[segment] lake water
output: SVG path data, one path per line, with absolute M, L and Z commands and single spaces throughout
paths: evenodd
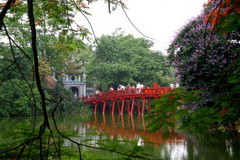
M 142 146 L 146 149 L 148 154 L 152 155 L 153 159 L 185 160 L 240 160 L 240 135 L 226 133 L 210 134 L 185 134 L 174 129 L 160 130 L 156 132 L 151 132 L 146 130 L 146 122 L 142 116 L 135 115 L 131 116 L 127 115 L 95 114 L 88 114 L 80 115 L 74 114 L 76 115 L 66 115 L 57 117 L 57 122 L 60 130 L 64 132 L 68 131 L 72 131 L 72 140 L 96 147 L 100 147 L 107 146 L 109 142 L 112 146 L 117 144 L 122 151 L 132 149 L 132 144 L 138 146 Z M 31 120 L 28 118 L 0 118 L 0 124 L 1 128 L 0 135 L 1 144 L 4 140 L 3 135 L 14 127 L 17 127 L 26 124 L 31 125 Z M 119 158 L 122 156 L 106 151 L 83 147 L 82 152 L 90 153 L 94 155 L 89 159 L 96 159 L 100 158 L 105 159 L 114 159 Z M 76 145 L 65 139 L 62 144 L 65 147 L 78 150 Z M 111 140 L 118 140 L 118 144 L 112 143 Z M 124 140 L 131 140 L 132 142 L 128 142 Z

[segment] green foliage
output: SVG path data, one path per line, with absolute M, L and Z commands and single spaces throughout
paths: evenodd
M 42 81 L 44 81 L 44 78 L 47 76 L 52 75 L 52 69 L 50 65 L 50 64 L 45 57 L 43 57 L 39 59 L 39 70 L 40 76 Z
M 235 30 L 239 30 L 240 28 L 240 14 L 232 14 L 225 16 L 221 17 L 220 22 L 216 27 L 216 29 L 221 29 L 222 31 L 222 32 L 226 33 L 230 33 Z
M 79 156 L 77 151 L 75 150 L 70 150 L 70 149 L 63 146 L 64 140 L 65 139 L 60 138 L 57 133 L 56 131 L 52 132 L 47 131 L 43 134 L 42 138 L 37 140 L 33 143 L 31 143 L 28 145 L 23 146 L 16 150 L 9 151 L 8 154 L 4 153 L 1 153 L 3 151 L 4 151 L 9 148 L 20 145 L 24 141 L 35 136 L 39 131 L 38 127 L 33 130 L 34 129 L 28 129 L 31 128 L 30 123 L 27 124 L 22 124 L 21 126 L 17 126 L 8 132 L 3 135 L 1 135 L 2 140 L 3 139 L 0 143 L 0 154 L 0 159 L 12 159 L 17 158 L 22 147 L 26 147 L 26 151 L 22 153 L 20 160 L 21 159 L 41 159 L 39 149 L 39 144 L 40 142 L 43 147 L 43 151 L 42 149 L 44 159 L 58 159 L 60 155 L 57 152 L 58 149 L 61 150 L 61 155 L 62 159 L 69 158 L 69 157 L 73 158 L 77 158 Z M 59 145 L 62 147 L 58 148 L 58 146 Z M 6 145 L 1 145 L 4 144 Z
M 91 113 L 91 108 L 88 106 L 87 106 L 82 102 L 78 100 L 74 99 L 73 93 L 69 90 L 65 90 L 67 89 L 62 86 L 62 85 L 58 83 L 56 87 L 52 89 L 47 90 L 47 93 L 52 96 L 53 99 L 58 99 L 56 98 L 61 97 L 62 99 L 57 108 L 57 112 L 55 113 L 61 114 L 78 113 L 86 114 L 87 113 Z M 54 107 L 55 103 L 51 104 L 49 105 L 53 107 Z
M 157 130 L 161 128 L 172 127 L 174 127 L 176 123 L 175 124 L 176 120 L 180 120 L 184 119 L 185 116 L 189 114 L 189 109 L 184 107 L 185 103 L 195 102 L 199 100 L 197 93 L 199 93 L 199 91 L 193 91 L 189 92 L 184 90 L 185 89 L 177 88 L 179 89 L 171 90 L 170 93 L 165 94 L 160 98 L 155 100 L 150 104 L 156 107 L 151 111 L 153 112 L 148 113 L 146 117 L 146 120 L 151 120 L 151 123 L 148 124 L 148 129 L 153 130 Z
M 215 103 L 212 107 L 201 105 L 205 100 L 199 97 L 202 93 L 199 91 L 186 91 L 180 88 L 173 90 L 169 93 L 164 95 L 160 98 L 153 101 L 151 105 L 153 105 L 156 107 L 146 116 L 146 120 L 151 120 L 147 127 L 151 130 L 165 129 L 169 127 L 173 127 L 187 131 L 198 133 L 220 130 L 224 131 L 227 130 L 235 130 L 240 126 L 236 126 L 236 122 L 239 121 L 239 108 L 238 110 L 239 102 L 239 98 L 226 96 L 219 97 L 219 101 Z
M 180 128 L 184 129 L 198 133 L 207 132 L 215 130 L 220 126 L 220 123 L 222 119 L 219 114 L 215 109 L 204 106 L 202 106 L 202 107 L 196 110 L 191 113 L 187 114 L 182 120 L 183 126 Z
M 23 116 L 30 115 L 32 106 L 31 101 L 31 93 L 27 85 L 27 84 L 22 83 L 20 80 L 16 79 L 13 79 L 3 83 L 0 88 L 0 117 L 5 116 Z
M 98 39 L 98 44 L 96 50 L 94 54 L 94 58 L 87 68 L 87 73 L 88 77 L 95 77 L 100 85 L 104 84 L 110 86 L 116 87 L 120 84 L 125 85 L 130 82 L 133 85 L 137 84 L 137 82 L 145 83 L 150 86 L 155 82 L 163 86 L 168 84 L 167 77 L 171 77 L 167 61 L 165 56 L 158 52 L 152 51 L 150 49 L 152 42 L 142 38 L 135 38 L 131 35 L 125 35 L 116 33 L 110 36 L 103 36 Z
M 50 66 L 54 68 L 61 73 L 65 68 L 69 61 L 83 62 L 79 57 L 84 58 L 84 63 L 88 61 L 88 56 L 90 52 L 85 50 L 85 46 L 81 38 L 85 38 L 89 30 L 79 28 L 76 30 L 72 28 L 73 19 L 76 7 L 84 13 L 88 13 L 79 8 L 81 1 L 63 1 L 35 0 L 33 6 L 33 12 L 31 9 L 32 1 L 25 2 L 21 1 L 11 6 L 7 16 L 4 17 L 4 22 L 7 27 L 9 35 L 13 40 L 10 42 L 13 46 L 12 53 L 6 50 L 1 50 L 4 55 L 1 65 L 1 81 L 1 110 L 4 116 L 28 115 L 38 109 L 43 116 L 41 124 L 37 123 L 34 118 L 31 129 L 27 126 L 12 129 L 9 133 L 1 137 L 6 142 L 0 141 L 5 145 L 0 145 L 0 159 L 67 159 L 79 157 L 80 151 L 70 150 L 64 147 L 64 141 L 70 137 L 75 135 L 64 132 L 59 132 L 58 127 L 54 125 L 50 122 L 50 118 L 46 111 L 52 112 L 52 109 L 46 108 L 45 102 L 52 107 L 50 103 L 52 97 L 57 98 L 59 94 L 63 96 L 63 100 L 58 108 L 58 112 L 66 112 L 66 110 L 76 111 L 81 105 L 79 101 L 73 100 L 72 94 L 66 93 L 63 89 L 60 93 L 55 92 L 49 96 L 45 90 L 43 91 L 38 77 L 39 67 L 41 73 L 42 77 L 50 73 Z M 145 155 L 141 155 L 142 149 L 135 146 L 129 154 L 119 152 L 126 159 L 131 157 L 143 159 Z M 29 25 L 29 19 L 34 18 L 33 24 L 30 19 L 31 32 Z M 37 36 L 36 45 L 34 44 L 35 40 L 35 33 Z M 38 60 L 42 60 L 38 69 Z M 74 141 L 78 147 L 82 145 Z M 35 71 L 31 70 L 35 66 L 37 66 Z M 5 144 L 11 138 L 12 142 Z M 36 90 L 36 88 L 35 79 L 38 85 Z M 82 107 L 84 112 L 87 107 Z M 34 33 L 35 25 L 37 30 Z M 59 35 L 58 39 L 54 35 Z M 64 137 L 64 133 L 69 137 Z M 79 56 L 82 51 L 84 54 Z M 32 57 L 35 57 L 33 63 Z
M 236 126 L 237 121 L 239 121 L 240 113 L 239 107 L 240 105 L 240 78 L 239 80 L 240 74 L 240 58 L 235 59 L 235 63 L 229 67 L 225 69 L 225 71 L 229 71 L 230 73 L 227 77 L 227 82 L 232 85 L 232 87 L 228 89 L 228 90 L 227 94 L 220 95 L 218 98 L 218 100 L 215 105 L 216 108 L 219 108 L 220 111 L 221 109 L 223 121 L 223 125 L 224 125 L 231 128 L 232 129 L 234 129 Z
M 68 36 L 59 35 L 59 37 L 57 38 L 52 38 L 51 37 L 52 41 L 45 44 L 48 46 L 48 52 L 46 52 L 46 55 L 50 63 L 56 70 L 59 75 L 63 73 L 69 73 L 69 72 L 73 73 L 72 71 L 76 72 L 76 70 L 79 72 L 83 72 L 83 67 L 85 67 L 86 63 L 88 63 L 90 59 L 91 49 L 88 48 L 83 42 L 83 41 L 76 36 Z

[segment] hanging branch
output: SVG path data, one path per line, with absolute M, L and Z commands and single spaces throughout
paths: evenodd
M 82 14 L 87 21 L 90 26 L 91 29 L 95 40 L 96 44 L 99 46 L 95 32 L 91 23 L 87 17 L 77 5 L 75 1 L 73 0 L 73 2 L 78 11 Z
M 3 20 L 7 12 L 10 8 L 13 3 L 15 3 L 15 0 L 8 0 L 6 4 L 2 10 L 0 14 L 0 30 L 2 30 L 3 22 Z
M 109 14 L 111 14 L 111 9 L 110 7 L 111 3 L 110 5 L 110 0 L 108 0 L 108 6 Z
M 44 131 L 46 126 L 47 127 L 50 128 L 49 123 L 46 106 L 46 96 L 41 85 L 40 74 L 39 75 L 39 70 L 38 65 L 39 67 L 38 56 L 36 40 L 36 28 L 34 20 L 33 5 L 33 0 L 29 0 L 27 1 L 28 7 L 28 15 L 31 31 L 32 41 L 31 43 L 34 60 L 34 67 L 36 80 L 36 84 L 40 95 L 41 96 L 42 108 L 44 120 L 44 122 L 41 127 Z
M 126 12 L 124 8 L 124 6 L 122 2 L 120 2 L 122 9 L 125 15 L 133 27 L 143 36 L 148 39 L 155 40 L 155 39 L 147 36 L 140 31 L 133 23 Z

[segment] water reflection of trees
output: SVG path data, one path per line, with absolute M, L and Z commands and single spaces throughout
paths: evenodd
M 156 132 L 150 132 L 146 130 L 146 125 L 144 119 L 144 117 L 139 115 L 135 116 L 124 115 L 96 114 L 91 121 L 87 121 L 63 126 L 64 130 L 69 130 L 70 125 L 76 133 L 76 137 L 71 138 L 78 142 L 83 142 L 89 145 L 100 147 L 98 142 L 104 141 L 108 139 L 112 141 L 116 141 L 122 146 L 126 149 L 128 149 L 132 146 L 130 144 L 125 142 L 125 140 L 135 141 L 137 146 L 143 146 L 153 155 L 168 157 L 173 147 L 178 148 L 183 148 L 185 154 L 186 150 L 183 146 L 185 146 L 185 142 L 183 134 L 178 133 L 174 132 L 174 129 L 169 129 L 169 136 L 165 139 L 164 133 L 160 130 Z M 63 145 L 68 147 L 77 149 L 77 146 L 66 140 Z M 89 149 L 83 147 L 82 151 L 89 151 Z M 98 133 L 96 135 L 93 133 Z
M 66 115 L 57 117 L 60 130 L 68 135 L 72 135 L 71 138 L 78 142 L 89 144 L 96 146 L 98 146 L 98 142 L 107 138 L 114 140 L 121 140 L 126 139 L 138 141 L 138 145 L 142 145 L 149 148 L 152 147 L 151 151 L 154 155 L 158 155 L 164 159 L 169 159 L 173 160 L 178 159 L 217 159 L 230 159 L 235 160 L 239 159 L 240 155 L 239 149 L 240 145 L 240 136 L 233 136 L 226 133 L 222 134 L 219 133 L 215 134 L 199 134 L 195 135 L 191 134 L 184 134 L 177 133 L 173 130 L 169 130 L 170 134 L 169 139 L 165 139 L 165 131 L 152 132 L 144 131 L 145 122 L 142 116 L 135 115 L 131 117 L 127 115 L 120 116 L 107 114 L 105 116 L 100 114 L 95 116 L 91 115 Z M 22 127 L 30 127 L 32 119 L 26 117 L 24 118 L 4 118 L 0 119 L 0 124 L 1 128 L 0 133 L 0 148 L 7 143 L 14 141 L 11 136 L 12 134 L 18 135 L 19 139 L 25 139 L 24 135 L 19 135 L 19 130 Z M 62 145 L 72 149 L 78 149 L 76 145 L 66 140 L 65 139 Z M 93 149 L 86 148 L 82 148 L 82 151 L 93 151 Z M 12 133 L 10 137 L 6 137 L 8 131 Z M 126 147 L 130 147 L 126 144 L 123 143 L 119 145 Z M 155 143 L 154 145 L 147 143 L 149 141 Z M 90 134 L 94 132 L 99 133 L 98 135 Z M 148 141 L 143 139 L 148 137 Z M 106 153 L 99 153 L 102 154 L 110 154 Z M 40 120 L 35 123 L 41 122 Z

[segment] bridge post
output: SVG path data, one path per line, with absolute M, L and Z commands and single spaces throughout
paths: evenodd
M 146 99 L 143 99 L 142 108 L 142 115 L 144 115 L 145 106 L 146 102 Z
M 134 109 L 135 99 L 133 99 L 132 102 L 131 109 L 131 113 L 129 114 L 133 115 Z

